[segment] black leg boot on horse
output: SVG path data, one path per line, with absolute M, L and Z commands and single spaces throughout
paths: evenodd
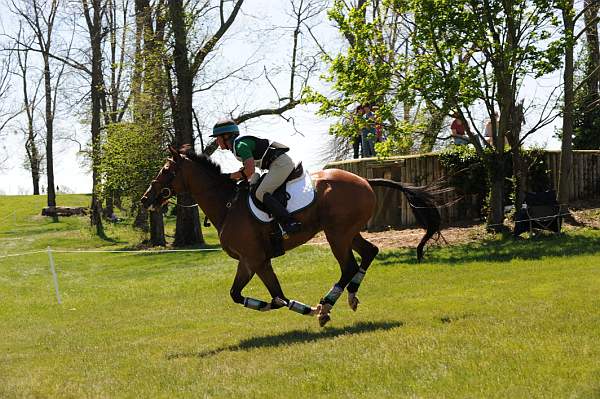
M 263 197 L 263 203 L 265 206 L 273 216 L 282 229 L 284 238 L 288 238 L 288 234 L 294 234 L 300 232 L 302 227 L 301 223 L 295 220 L 290 214 L 284 206 L 274 197 L 269 193 L 265 193 Z

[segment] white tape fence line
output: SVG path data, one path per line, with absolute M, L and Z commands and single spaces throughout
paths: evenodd
M 58 275 L 56 271 L 53 253 L 85 254 L 86 253 L 125 253 L 138 254 L 142 253 L 147 254 L 170 253 L 183 252 L 210 252 L 221 251 L 221 248 L 190 249 L 168 250 L 88 250 L 56 250 L 48 246 L 46 250 L 41 250 L 15 254 L 12 254 L 0 256 L 0 259 L 14 257 L 32 255 L 47 252 L 55 293 L 58 304 L 62 304 L 62 300 L 60 294 L 58 279 Z

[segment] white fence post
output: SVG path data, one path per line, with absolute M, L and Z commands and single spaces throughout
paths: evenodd
M 50 268 L 53 276 L 54 285 L 56 297 L 59 304 L 62 304 L 61 298 L 59 292 L 58 281 L 53 258 L 52 253 L 50 246 L 48 246 L 47 249 L 50 264 Z

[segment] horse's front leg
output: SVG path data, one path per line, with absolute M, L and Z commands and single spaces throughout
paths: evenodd
M 247 308 L 260 311 L 268 311 L 282 307 L 279 301 L 275 301 L 275 297 L 270 303 L 261 300 L 249 297 L 245 297 L 242 295 L 242 291 L 252 278 L 254 275 L 257 267 L 250 263 L 239 261 L 237 271 L 230 292 L 230 294 L 234 302 L 242 305 Z
M 275 280 L 277 287 L 273 288 L 270 288 L 272 284 L 270 285 L 265 284 L 273 296 L 272 302 L 266 302 L 259 299 L 243 296 L 242 291 L 252 278 L 258 269 L 261 276 L 261 280 L 265 281 L 264 276 L 263 268 L 254 263 L 239 261 L 236 275 L 230 291 L 230 295 L 234 302 L 242 305 L 247 308 L 260 311 L 267 311 L 279 308 L 287 305 L 288 302 L 283 295 L 276 277 Z M 273 295 L 273 292 L 280 293 L 277 295 Z
M 270 304 L 271 309 L 273 309 L 285 306 L 295 312 L 305 315 L 316 315 L 317 309 L 310 306 L 294 300 L 288 300 L 284 295 L 277 277 L 272 267 L 270 259 L 264 262 L 256 272 L 259 277 L 266 287 L 273 298 Z
M 252 278 L 254 276 L 255 272 L 242 262 L 240 261 L 238 264 L 237 270 L 232 286 L 230 290 L 230 295 L 234 302 L 246 306 L 246 300 L 249 299 L 242 296 L 242 291 Z

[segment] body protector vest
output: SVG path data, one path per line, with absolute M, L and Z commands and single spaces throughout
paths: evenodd
M 289 147 L 277 142 L 266 139 L 248 135 L 236 137 L 231 150 L 234 156 L 241 162 L 243 162 L 242 158 L 236 153 L 236 144 L 242 139 L 251 138 L 255 143 L 255 147 L 252 153 L 256 166 L 260 169 L 268 169 L 272 161 L 285 152 L 289 151 Z

